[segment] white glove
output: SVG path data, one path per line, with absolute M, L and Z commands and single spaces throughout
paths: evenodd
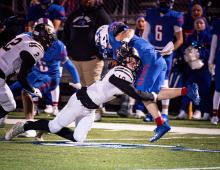
M 164 56 L 172 54 L 174 49 L 174 45 L 172 41 L 170 41 L 162 50 L 161 52 L 160 50 L 161 55 Z
M 158 95 L 154 92 L 150 92 L 153 94 L 154 98 L 154 102 L 157 102 L 157 99 Z
M 81 89 L 82 86 L 81 83 L 75 83 L 75 84 L 71 82 L 69 82 L 69 85 L 78 90 Z
M 38 88 L 34 88 L 34 92 L 33 93 L 29 93 L 32 95 L 36 97 L 42 98 L 42 94 L 40 90 Z

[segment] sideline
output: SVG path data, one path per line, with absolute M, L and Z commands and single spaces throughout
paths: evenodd
M 119 130 L 138 131 L 151 131 L 151 132 L 155 129 L 155 125 L 138 125 L 134 124 L 116 123 L 110 123 L 94 122 L 92 128 L 99 129 L 115 130 Z M 212 135 L 220 135 L 220 129 L 201 128 L 182 127 L 180 127 L 172 126 L 170 133 L 171 132 L 175 133 L 188 134 L 195 134 Z M 25 119 L 6 119 L 6 123 L 9 124 L 14 124 L 19 121 L 25 121 Z M 69 127 L 74 127 L 74 124 L 70 124 Z

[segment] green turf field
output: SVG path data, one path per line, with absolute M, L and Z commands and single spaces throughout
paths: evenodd
M 220 136 L 216 135 L 201 135 L 185 134 L 169 133 L 157 142 L 153 144 L 148 141 L 153 134 L 152 132 L 136 131 L 122 131 L 95 129 L 92 129 L 88 136 L 88 140 L 86 143 L 110 144 L 114 143 L 116 147 L 120 144 L 143 144 L 147 145 L 146 147 L 130 148 L 89 147 L 75 146 L 46 146 L 33 144 L 35 140 L 32 138 L 24 138 L 18 137 L 9 142 L 5 141 L 0 141 L 0 170 L 22 170 L 30 169 L 73 170 L 104 170 L 106 169 L 113 170 L 156 169 L 220 169 L 220 152 L 216 152 L 220 149 Z M 171 120 L 170 123 L 173 126 L 196 127 L 207 128 L 220 128 L 220 126 L 213 126 L 207 121 L 181 121 Z M 125 118 L 119 118 L 114 115 L 108 115 L 103 117 L 102 122 L 107 122 L 140 124 L 144 124 L 141 119 Z M 44 138 L 49 144 L 53 144 L 57 141 L 60 141 L 64 139 L 48 133 Z M 12 125 L 8 125 L 4 128 L 0 128 L 0 136 L 2 137 L 6 131 Z M 18 113 L 11 113 L 10 118 L 23 118 L 22 114 Z M 199 149 L 197 150 L 172 150 L 180 147 L 194 149 Z M 195 152 L 198 151 L 202 151 L 202 149 L 210 152 Z M 48 117 L 44 114 L 39 117 Z

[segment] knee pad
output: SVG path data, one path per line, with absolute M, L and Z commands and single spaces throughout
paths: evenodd
M 48 125 L 49 127 L 50 132 L 52 133 L 56 133 L 62 129 L 64 127 L 62 126 L 61 126 L 56 118 L 55 119 L 50 121 Z

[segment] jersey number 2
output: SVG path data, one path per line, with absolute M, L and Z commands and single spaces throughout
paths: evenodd
M 162 41 L 162 27 L 163 29 L 162 25 L 156 25 L 155 30 L 155 40 L 160 41 Z

